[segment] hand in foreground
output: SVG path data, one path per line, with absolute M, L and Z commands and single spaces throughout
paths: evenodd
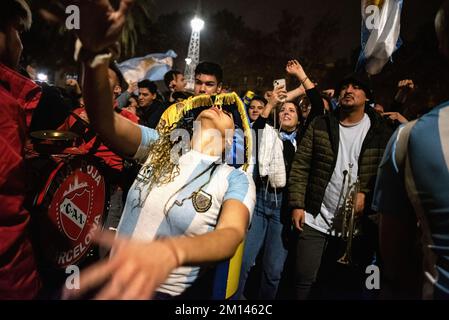
M 126 16 L 135 0 L 121 0 L 119 8 L 116 12 L 108 0 L 63 0 L 61 1 L 53 1 L 57 6 L 57 12 L 48 8 L 43 8 L 39 10 L 43 18 L 48 21 L 55 22 L 63 22 L 67 17 L 64 10 L 64 6 L 75 5 L 79 8 L 80 16 L 80 27 L 76 32 L 84 47 L 86 49 L 92 52 L 99 52 L 114 45 L 118 40 L 125 23 Z
M 96 235 L 95 240 L 98 244 L 108 247 L 113 247 L 113 253 L 112 257 L 91 266 L 81 273 L 80 280 L 80 289 L 70 289 L 64 288 L 62 299 L 81 299 L 94 292 L 93 299 L 103 300 L 116 299 L 129 300 L 146 299 L 150 299 L 161 283 L 165 281 L 172 270 L 178 266 L 179 259 L 169 239 L 146 242 L 119 238 L 115 238 L 115 234 L 107 232 Z

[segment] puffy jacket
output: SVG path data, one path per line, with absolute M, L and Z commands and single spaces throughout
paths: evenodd
M 319 213 L 326 189 L 334 171 L 337 159 L 339 144 L 339 111 L 337 110 L 331 113 L 313 120 L 300 144 L 294 158 L 288 184 L 290 209 L 301 208 L 314 215 Z M 378 166 L 383 156 L 384 150 L 392 133 L 391 129 L 386 123 L 384 119 L 368 106 L 365 110 L 371 120 L 371 126 L 363 142 L 358 164 L 360 181 L 360 191 L 366 194 L 365 204 L 371 203 L 373 189 L 375 184 Z M 365 205 L 366 210 L 371 206 Z

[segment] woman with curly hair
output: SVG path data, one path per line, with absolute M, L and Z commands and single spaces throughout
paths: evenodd
M 79 290 L 65 290 L 63 297 L 70 298 L 93 296 L 99 299 L 168 299 L 180 296 L 203 276 L 208 264 L 225 260 L 233 256 L 245 236 L 255 202 L 255 188 L 252 180 L 245 171 L 231 167 L 221 161 L 226 145 L 232 143 L 235 124 L 239 122 L 248 133 L 249 127 L 243 105 L 235 94 L 196 97 L 181 105 L 179 120 L 169 127 L 161 128 L 157 131 L 137 125 L 111 112 L 112 96 L 107 77 L 107 67 L 110 56 L 103 50 L 114 42 L 116 33 L 121 29 L 128 6 L 123 0 L 121 8 L 114 12 L 104 0 L 101 7 L 100 2 L 81 4 L 80 9 L 89 23 L 86 33 L 82 25 L 78 34 L 84 47 L 79 55 L 84 67 L 84 92 L 86 107 L 91 122 L 105 143 L 118 152 L 141 161 L 143 166 L 129 193 L 116 236 L 106 233 L 98 237 L 99 244 L 113 247 L 110 259 L 95 264 L 81 274 Z M 185 143 L 184 134 L 180 140 L 173 130 L 185 128 L 192 133 L 191 143 Z M 247 135 L 248 151 L 251 147 L 251 138 Z

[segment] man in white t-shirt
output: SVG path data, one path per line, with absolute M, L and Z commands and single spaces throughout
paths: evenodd
M 313 286 L 317 281 L 317 297 L 325 298 L 358 298 L 362 287 L 365 282 L 363 278 L 366 265 L 371 263 L 376 240 L 367 229 L 354 241 L 350 258 L 352 263 L 345 265 L 336 262 L 345 254 L 347 243 L 340 238 L 343 218 L 342 210 L 345 199 L 349 199 L 348 186 L 354 187 L 358 180 L 358 189 L 354 193 L 356 198 L 355 215 L 359 225 L 375 227 L 367 222 L 368 209 L 378 166 L 391 133 L 390 129 L 386 127 L 384 120 L 366 104 L 373 97 L 367 75 L 355 73 L 347 77 L 338 86 L 340 108 L 332 113 L 315 119 L 308 129 L 295 156 L 289 180 L 289 205 L 292 210 L 292 223 L 300 232 L 297 245 L 295 290 L 297 299 L 309 298 Z M 318 289 L 324 289 L 321 296 Z

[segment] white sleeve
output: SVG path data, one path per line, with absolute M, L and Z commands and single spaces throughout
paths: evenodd
M 143 126 L 139 125 L 139 126 L 141 130 L 141 136 L 142 136 L 140 145 L 136 153 L 133 158 L 133 159 L 137 160 L 141 162 L 144 162 L 148 156 L 149 148 L 151 144 L 159 138 L 159 135 L 157 131 L 153 129 Z
M 227 200 L 232 199 L 237 200 L 243 203 L 247 208 L 249 212 L 251 222 L 252 215 L 254 210 L 256 199 L 256 192 L 254 183 L 252 178 L 246 173 L 241 170 L 237 169 L 233 169 L 233 171 L 228 175 L 227 180 L 227 189 L 224 196 L 223 202 Z

